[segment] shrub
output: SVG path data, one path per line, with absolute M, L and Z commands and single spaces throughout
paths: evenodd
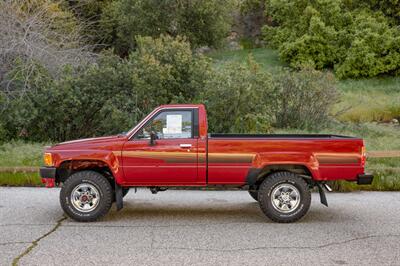
M 326 122 L 330 106 L 334 103 L 335 93 L 332 76 L 315 71 L 304 70 L 299 73 L 293 73 L 286 70 L 274 78 L 262 71 L 250 56 L 247 64 L 231 64 L 226 67 L 213 70 L 208 59 L 201 55 L 193 53 L 189 43 L 182 37 L 172 37 L 163 35 L 156 39 L 149 37 L 137 37 L 136 42 L 139 47 L 124 60 L 110 53 L 101 55 L 95 64 L 84 65 L 78 68 L 66 67 L 55 78 L 39 63 L 33 67 L 27 66 L 25 61 L 16 61 L 14 70 L 9 73 L 7 79 L 11 81 L 11 91 L 2 93 L 7 101 L 2 103 L 0 121 L 9 139 L 19 138 L 37 141 L 60 141 L 84 137 L 117 133 L 128 129 L 155 107 L 161 104 L 198 101 L 206 104 L 209 114 L 210 131 L 246 133 L 267 132 L 273 127 L 312 128 L 320 126 Z
M 298 72 L 295 72 L 284 69 L 274 77 L 274 87 L 278 94 L 277 101 L 277 106 L 275 110 L 276 121 L 275 126 L 281 128 L 314 129 L 321 129 L 330 122 L 329 113 L 331 107 L 335 104 L 338 99 L 338 92 L 335 86 L 335 80 L 332 74 L 325 73 L 310 69 L 304 69 Z
M 279 26 L 264 26 L 263 31 L 265 41 L 270 45 L 279 49 L 281 58 L 293 67 L 311 66 L 317 69 L 333 68 L 339 78 L 346 78 L 371 77 L 386 74 L 398 74 L 400 69 L 400 30 L 396 27 L 391 26 L 391 20 L 387 18 L 380 12 L 371 11 L 367 4 L 355 1 L 356 2 L 330 0 L 322 1 L 297 0 L 293 1 L 286 1 L 268 0 L 266 9 L 267 15 L 271 16 Z
M 203 87 L 211 72 L 209 62 L 202 56 L 193 54 L 188 43 L 184 39 L 179 37 L 175 39 L 167 36 L 162 36 L 158 39 L 153 39 L 149 37 L 138 38 L 138 49 L 126 59 L 106 54 L 99 58 L 96 64 L 84 65 L 78 68 L 67 67 L 55 78 L 44 68 L 39 65 L 35 67 L 26 67 L 25 62 L 19 61 L 7 79 L 12 80 L 13 94 L 6 94 L 11 104 L 3 105 L 0 121 L 4 123 L 8 138 L 20 138 L 38 141 L 58 141 L 98 135 L 112 134 L 124 131 L 136 124 L 141 118 L 157 105 L 175 102 L 190 102 L 198 92 Z
M 161 34 L 160 38 L 154 39 L 150 37 L 138 37 L 137 40 L 138 47 L 136 51 L 130 54 L 129 60 L 132 66 L 132 77 L 134 86 L 140 88 L 141 94 L 137 97 L 143 102 L 139 105 L 146 112 L 160 104 L 165 104 L 173 102 L 178 102 L 191 101 L 204 86 L 205 82 L 211 74 L 211 66 L 209 60 L 205 57 L 199 54 L 194 54 L 191 49 L 190 45 L 185 38 L 179 36 L 175 38 Z
M 0 124 L 0 143 L 2 143 L 5 139 L 6 141 L 6 131 L 3 124 L 1 122 Z
M 395 74 L 400 72 L 400 31 L 395 28 L 391 28 L 383 16 L 372 16 L 367 12 L 363 12 L 355 16 L 353 26 L 351 30 L 353 32 L 351 45 L 347 50 L 346 57 L 337 64 L 335 71 L 340 78 L 351 77 L 370 77 L 385 74 Z
M 273 118 L 273 109 L 271 105 L 275 100 L 275 93 L 271 85 L 271 77 L 268 73 L 261 71 L 256 63 L 250 57 L 249 66 L 233 63 L 215 73 L 214 77 L 208 81 L 204 90 L 201 94 L 199 101 L 205 104 L 207 108 L 209 129 L 210 132 L 233 133 L 264 133 L 270 131 Z
M 385 0 L 366 0 L 368 1 L 362 0 L 359 0 L 354 2 L 360 5 L 367 5 L 374 10 L 378 10 L 382 12 L 387 16 L 392 19 L 393 19 L 394 23 L 400 24 L 400 1 L 398 0 L 389 0 L 391 1 Z
M 38 141 L 46 141 L 51 140 L 58 141 L 82 137 L 93 136 L 97 134 L 114 133 L 125 127 L 129 119 L 116 116 L 126 107 L 119 102 L 133 97 L 127 97 L 134 93 L 127 69 L 118 58 L 107 57 L 95 64 L 75 69 L 65 68 L 58 79 L 54 79 L 44 71 L 31 74 L 29 88 L 24 94 L 12 100 L 12 104 L 4 112 L 7 130 L 10 138 L 21 138 Z M 21 78 L 16 75 L 14 77 L 15 82 L 14 86 L 22 90 L 25 83 L 19 84 L 19 80 L 25 81 L 25 76 L 29 73 L 22 73 Z M 14 73 L 21 73 L 17 67 Z M 135 105 L 131 105 L 128 110 L 132 110 Z
M 104 42 L 109 44 L 116 49 L 117 53 L 122 55 L 126 55 L 136 47 L 136 36 L 146 36 L 157 37 L 161 34 L 168 34 L 174 36 L 182 35 L 187 37 L 193 47 L 208 46 L 219 46 L 227 35 L 230 25 L 230 13 L 232 5 L 232 0 L 215 0 L 205 1 L 201 0 L 183 1 L 173 0 L 169 1 L 149 0 L 145 1 L 129 0 L 117 0 L 108 5 L 103 11 L 100 26 L 104 31 Z

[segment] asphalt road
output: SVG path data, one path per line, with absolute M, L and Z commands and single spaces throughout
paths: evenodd
M 313 203 L 307 216 L 299 222 L 292 224 L 276 224 L 264 217 L 256 202 L 244 191 L 168 191 L 153 195 L 147 190 L 140 190 L 135 194 L 132 190 L 126 197 L 124 210 L 116 212 L 114 208 L 103 220 L 95 223 L 77 223 L 65 218 L 58 202 L 59 190 L 40 188 L 0 188 L 0 265 L 10 265 L 14 261 L 22 265 L 128 265 L 288 265 L 400 265 L 400 192 L 328 193 L 329 209 L 321 205 L 317 194 L 313 194 Z

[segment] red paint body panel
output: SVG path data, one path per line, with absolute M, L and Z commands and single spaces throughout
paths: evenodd
M 219 184 L 234 185 L 245 185 L 250 169 L 263 169 L 272 165 L 298 165 L 306 167 L 315 181 L 340 180 L 356 181 L 357 176 L 364 173 L 364 164 L 363 143 L 362 139 L 348 138 L 288 137 L 246 137 L 222 136 L 208 137 L 206 111 L 204 105 L 166 105 L 157 108 L 135 127 L 125 135 L 80 140 L 61 143 L 45 150 L 53 154 L 54 167 L 59 167 L 62 163 L 72 161 L 94 161 L 107 165 L 118 183 L 123 186 L 202 186 Z M 134 134 L 157 113 L 164 110 L 181 108 L 186 109 L 195 109 L 198 113 L 198 136 L 189 139 L 158 139 L 153 147 L 147 140 L 133 138 Z M 191 148 L 182 148 L 180 144 L 190 144 Z
M 158 140 L 155 146 L 149 146 L 149 140 L 136 140 L 125 141 L 122 152 L 122 167 L 125 177 L 123 185 L 134 186 L 139 186 L 144 184 L 157 186 L 176 185 L 205 185 L 205 178 L 198 178 L 198 168 L 197 139 L 190 139 L 186 140 L 172 139 Z M 180 144 L 189 144 L 193 146 L 189 149 L 180 147 Z
M 53 154 L 53 162 L 55 167 L 59 168 L 62 163 L 72 161 L 95 161 L 102 162 L 108 165 L 109 168 L 118 183 L 124 183 L 124 177 L 121 166 L 121 157 L 120 155 L 123 145 L 128 139 L 124 136 L 113 136 L 109 137 L 105 137 L 66 142 L 53 146 L 45 151 Z
M 251 163 L 209 163 L 209 168 L 208 172 L 210 184 L 217 184 L 230 183 L 235 184 L 245 182 L 248 167 L 257 168 L 263 168 L 272 165 L 282 164 L 285 165 L 303 165 L 312 173 L 313 179 L 322 181 L 342 179 L 345 180 L 356 180 L 358 174 L 364 174 L 364 168 L 361 163 L 361 148 L 363 144 L 362 140 L 358 139 L 262 139 L 252 139 L 240 138 L 236 139 L 228 138 L 218 138 L 214 139 L 210 138 L 208 144 L 209 148 L 208 150 L 209 154 L 215 153 L 238 154 L 252 154 L 254 157 Z M 329 154 L 333 161 L 339 161 L 344 156 L 350 156 L 354 159 L 354 163 L 349 163 L 345 162 L 334 164 L 324 164 L 317 159 L 320 154 Z

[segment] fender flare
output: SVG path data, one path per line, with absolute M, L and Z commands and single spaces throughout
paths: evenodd
M 263 177 L 274 171 L 274 168 L 282 170 L 288 170 L 292 169 L 301 168 L 305 170 L 307 174 L 311 176 L 312 179 L 318 179 L 320 175 L 319 170 L 319 166 L 318 162 L 313 154 L 299 153 L 291 153 L 287 154 L 277 153 L 258 153 L 255 157 L 250 168 L 246 177 L 246 184 L 250 186 L 257 184 L 258 180 Z

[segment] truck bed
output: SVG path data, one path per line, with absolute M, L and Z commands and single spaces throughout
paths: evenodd
M 238 184 L 245 183 L 249 175 L 249 169 L 259 169 L 263 168 L 267 165 L 279 164 L 294 165 L 298 164 L 307 166 L 314 179 L 320 181 L 343 179 L 344 180 L 355 180 L 359 174 L 363 174 L 364 170 L 362 162 L 362 154 L 363 140 L 358 138 L 338 135 L 316 134 L 209 134 L 207 146 L 208 162 L 208 182 L 212 184 L 225 184 L 229 182 Z

